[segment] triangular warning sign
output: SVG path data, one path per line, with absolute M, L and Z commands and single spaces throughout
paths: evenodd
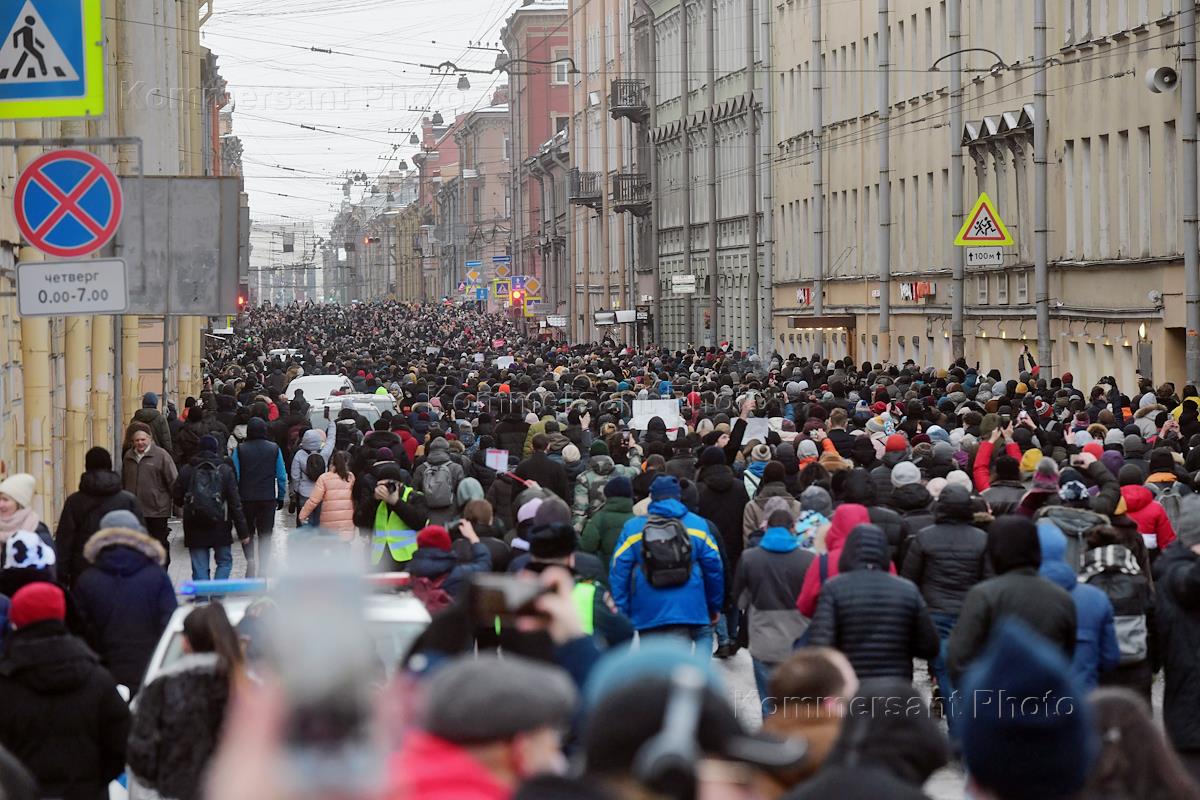
M 1014 241 L 986 192 L 980 195 L 953 243 L 958 246 L 1004 246 L 1013 245 Z
M 0 46 L 0 84 L 23 84 L 79 80 L 78 74 L 31 0 L 27 0 Z

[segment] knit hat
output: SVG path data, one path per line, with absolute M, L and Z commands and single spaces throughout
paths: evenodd
M 1135 464 L 1127 464 L 1120 469 L 1118 476 L 1118 480 L 1121 486 L 1134 485 L 1143 485 L 1145 477 L 1141 469 Z
M 818 457 L 818 450 L 815 442 L 810 439 L 801 439 L 797 448 L 797 456 L 802 459 L 812 458 L 814 459 Z
M 606 443 L 601 440 L 596 440 L 591 445 L 589 449 L 589 456 L 604 455 L 610 455 L 609 449 Z
M 893 468 L 891 474 L 891 482 L 893 487 L 898 488 L 902 486 L 919 483 L 921 479 L 921 473 L 919 468 L 912 462 L 905 461 L 897 464 Z
M 926 489 L 935 500 L 937 500 L 942 492 L 948 484 L 947 479 L 940 477 L 934 477 L 926 485 Z
M 1034 489 L 1057 491 L 1059 487 L 1059 473 L 1057 463 L 1052 459 L 1047 457 L 1040 460 L 1037 464 L 1032 483 Z
M 674 499 L 679 500 L 681 495 L 681 490 L 679 482 L 675 476 L 659 475 L 653 481 L 650 488 L 650 496 L 652 500 Z
M 14 628 L 20 628 L 39 622 L 50 620 L 64 621 L 66 613 L 66 603 L 64 591 L 55 584 L 43 581 L 35 581 L 24 586 L 15 592 L 11 600 L 9 619 Z
M 764 485 L 771 483 L 783 483 L 786 479 L 786 470 L 782 463 L 776 461 L 772 461 L 766 464 L 761 477 L 761 483 Z
M 1072 680 L 1070 664 L 1054 646 L 1020 620 L 1011 617 L 999 622 L 987 647 L 963 678 L 962 697 L 972 698 L 971 713 L 964 715 L 961 725 L 963 758 L 972 778 L 981 788 L 996 797 L 1061 798 L 1075 796 L 1084 786 L 1100 746 L 1085 691 Z
M 1121 430 L 1114 428 L 1107 432 L 1104 441 L 1105 446 L 1115 445 L 1123 447 L 1125 437 Z
M 115 510 L 109 512 L 102 517 L 100 521 L 98 530 L 103 530 L 111 528 L 118 528 L 131 530 L 143 533 L 147 533 L 145 526 L 140 522 L 135 514 L 127 510 Z
M 802 492 L 800 498 L 801 506 L 804 511 L 814 511 L 830 519 L 833 514 L 833 506 L 832 499 L 829 493 L 824 487 L 817 485 L 811 485 Z
M 427 525 L 418 532 L 417 537 L 417 544 L 419 548 L 431 548 L 446 551 L 451 551 L 451 541 L 448 531 L 444 527 L 437 525 Z
M 0 482 L 0 493 L 11 498 L 24 508 L 29 507 L 32 502 L 35 490 L 36 481 L 33 475 L 25 473 L 18 473 L 12 475 Z
M 153 392 L 146 392 L 142 398 L 142 408 L 157 408 L 159 402 L 159 398 L 157 394 Z
M 902 434 L 892 434 L 886 439 L 885 446 L 885 452 L 905 452 L 908 448 L 908 442 Z
M 707 466 L 726 464 L 726 457 L 724 451 L 715 446 L 708 446 L 702 450 L 698 463 L 699 468 Z
M 537 511 L 543 502 L 542 498 L 535 498 L 526 502 L 520 506 L 517 512 L 517 522 L 519 523 L 528 521 L 534 519 Z
M 751 461 L 758 462 L 766 462 L 771 460 L 771 452 L 770 447 L 765 444 L 758 444 L 753 447 L 751 451 Z
M 1062 500 L 1066 502 L 1078 502 L 1087 499 L 1089 495 L 1087 488 L 1081 481 L 1067 481 L 1059 490 L 1059 495 Z
M 533 557 L 539 559 L 559 559 L 568 557 L 575 551 L 576 543 L 576 534 L 572 525 L 565 523 L 553 523 L 549 524 L 537 524 L 530 530 L 527 536 L 530 552 Z
M 973 491 L 973 484 L 969 475 L 965 472 L 961 470 L 952 470 L 946 477 L 947 486 L 961 486 L 965 488 L 969 491 Z
M 926 434 L 933 443 L 943 442 L 950 443 L 950 434 L 942 427 L 937 425 L 933 425 L 926 430 Z
M 1098 459 L 1103 455 L 1103 447 L 1099 442 L 1092 440 L 1094 441 L 1090 442 L 1083 446 L 1082 451 L 1089 454 Z
M 1167 448 L 1157 448 L 1150 452 L 1149 463 L 1149 468 L 1152 473 L 1159 472 L 1170 472 L 1174 470 L 1175 466 L 1175 460 L 1172 451 Z
M 625 497 L 632 498 L 632 484 L 628 477 L 618 475 L 611 478 L 604 486 L 604 493 L 605 497 Z
M 96 470 L 112 470 L 113 464 L 110 453 L 105 449 L 101 447 L 93 447 L 86 452 L 85 457 L 85 470 L 89 471 Z
M 1043 457 L 1043 452 L 1036 448 L 1031 448 L 1023 453 L 1020 463 L 1020 470 L 1024 473 L 1031 473 L 1035 471 L 1039 462 Z
M 205 435 L 199 439 L 197 447 L 199 452 L 212 453 L 218 452 L 219 443 L 215 437 L 211 435 Z
M 1139 458 L 1145 455 L 1146 450 L 1146 446 L 1140 435 L 1134 434 L 1127 434 L 1124 439 L 1124 444 L 1123 448 L 1126 458 Z
M 565 446 L 562 450 L 562 457 L 565 464 L 574 464 L 580 461 L 581 455 L 577 446 L 572 443 Z
M 29 531 L 17 531 L 6 540 L 4 546 L 4 564 L 7 569 L 27 569 L 48 570 L 54 567 L 56 563 L 56 555 L 54 547 L 45 543 L 37 533 Z

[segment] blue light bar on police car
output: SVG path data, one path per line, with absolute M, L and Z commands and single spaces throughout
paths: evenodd
M 268 581 L 262 577 L 252 579 L 230 579 L 185 581 L 180 587 L 177 593 L 183 596 L 220 596 L 242 594 L 258 594 L 265 593 L 268 588 Z

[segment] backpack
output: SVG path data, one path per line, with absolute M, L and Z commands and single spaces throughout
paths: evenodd
M 351 424 L 344 424 L 340 420 L 335 429 L 335 451 L 348 451 L 361 442 L 361 434 L 351 420 Z
M 1064 506 L 1048 506 L 1039 510 L 1034 519 L 1048 519 L 1057 525 L 1066 538 L 1067 542 L 1065 561 L 1075 573 L 1079 573 L 1088 549 L 1085 536 L 1087 531 L 1094 527 L 1109 524 L 1109 520 L 1106 516 L 1089 510 Z
M 305 476 L 311 481 L 316 482 L 326 470 L 326 464 L 324 459 L 319 452 L 309 453 L 305 463 L 304 470 Z
M 1088 551 L 1084 582 L 1103 591 L 1112 604 L 1114 627 L 1120 653 L 1120 665 L 1139 663 L 1148 657 L 1148 625 L 1147 610 L 1151 603 L 1151 592 L 1147 578 L 1142 574 L 1133 572 L 1137 569 L 1136 562 L 1128 564 L 1123 568 L 1118 564 L 1106 563 L 1106 555 L 1109 562 L 1118 561 L 1122 556 L 1121 552 L 1111 553 L 1118 548 L 1110 547 Z M 1132 557 L 1127 551 L 1123 554 L 1126 561 L 1132 561 Z
M 1179 530 L 1180 520 L 1182 512 L 1182 501 L 1184 496 L 1179 487 L 1179 483 L 1175 482 L 1164 486 L 1158 493 L 1155 499 L 1163 508 L 1174 530 Z
M 412 583 L 412 591 L 414 596 L 421 601 L 431 616 L 437 613 L 452 604 L 453 598 L 444 588 L 444 584 L 450 573 L 445 574 L 433 580 L 427 577 L 419 577 Z
M 201 521 L 213 523 L 224 523 L 227 518 L 227 503 L 223 493 L 224 483 L 218 464 L 203 461 L 195 465 L 184 502 L 184 513 Z
M 668 588 L 682 586 L 688 582 L 692 568 L 692 542 L 688 531 L 679 519 L 651 515 L 643 528 L 641 546 L 642 568 L 648 582 L 653 588 Z
M 454 485 L 450 463 L 436 465 L 427 463 L 423 474 L 420 488 L 425 497 L 428 507 L 434 509 L 442 509 L 450 507 L 454 500 Z

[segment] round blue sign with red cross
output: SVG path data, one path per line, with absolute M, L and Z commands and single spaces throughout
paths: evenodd
M 103 161 L 89 152 L 67 149 L 46 153 L 30 164 L 21 175 L 15 188 L 14 211 L 20 231 L 31 246 L 49 255 L 70 258 L 84 256 L 99 249 L 109 242 L 119 227 L 122 218 L 123 202 L 119 179 Z

